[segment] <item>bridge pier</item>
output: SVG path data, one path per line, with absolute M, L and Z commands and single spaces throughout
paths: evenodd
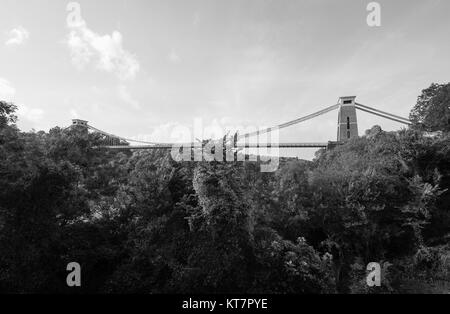
M 358 129 L 356 111 L 355 102 L 356 96 L 345 96 L 339 98 L 339 107 L 337 131 L 337 142 L 344 142 L 350 139 L 358 136 Z

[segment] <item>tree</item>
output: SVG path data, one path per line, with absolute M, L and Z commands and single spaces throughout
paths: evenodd
M 62 242 L 65 226 L 74 222 L 86 213 L 87 207 L 84 191 L 79 185 L 80 171 L 72 164 L 66 160 L 55 161 L 48 157 L 45 147 L 46 133 L 22 133 L 13 125 L 9 124 L 16 120 L 13 115 L 16 107 L 9 105 L 3 108 L 3 121 L 9 122 L 0 129 L 0 249 L 2 253 L 0 257 L 0 289 L 11 292 L 41 292 L 58 291 L 62 282 L 57 279 L 58 269 L 63 269 L 64 265 L 62 261 L 64 254 L 60 249 Z
M 439 84 L 433 83 L 431 86 L 423 90 L 421 95 L 418 97 L 417 102 L 411 111 L 410 116 L 410 120 L 412 120 L 415 125 L 415 127 L 423 129 L 427 131 L 439 131 L 450 132 L 450 83 L 444 84 Z
M 18 117 L 14 115 L 14 113 L 17 109 L 17 108 L 14 104 L 2 101 L 0 101 L 0 129 L 7 125 L 11 123 L 15 123 Z
M 253 271 L 252 267 L 254 258 L 252 233 L 253 227 L 249 203 L 244 194 L 241 165 L 237 164 L 213 163 L 200 164 L 196 167 L 193 178 L 193 184 L 199 204 L 196 216 L 201 219 L 198 242 L 189 257 L 189 266 L 200 271 L 196 273 L 202 282 L 203 291 L 230 292 L 246 291 L 251 284 Z
M 420 176 L 421 172 L 416 170 L 415 156 L 411 158 L 405 142 L 415 139 L 407 133 L 384 132 L 376 127 L 367 133 L 365 137 L 353 139 L 345 144 L 321 155 L 310 177 L 313 206 L 308 214 L 310 224 L 322 228 L 327 237 L 323 244 L 333 254 L 337 272 L 336 276 L 341 291 L 348 291 L 350 266 L 358 260 L 366 264 L 372 261 L 390 260 L 413 255 L 424 242 L 422 229 L 429 223 L 442 192 L 438 181 Z

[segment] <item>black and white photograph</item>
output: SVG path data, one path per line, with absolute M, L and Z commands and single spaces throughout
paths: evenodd
M 302 296 L 359 295 L 450 295 L 450 0 L 117 0 L 0 0 L 0 295 L 116 296 L 135 295 L 162 302 L 176 311 L 269 311 L 284 302 L 301 302 Z

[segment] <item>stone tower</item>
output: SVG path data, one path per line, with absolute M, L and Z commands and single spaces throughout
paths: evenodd
M 81 129 L 83 133 L 87 133 L 88 131 L 88 121 L 79 119 L 72 119 L 72 126 L 81 127 L 80 129 Z
M 338 120 L 337 141 L 343 142 L 355 137 L 358 137 L 358 130 L 355 103 L 356 96 L 347 96 L 345 97 L 340 97 L 338 103 L 340 104 L 338 116 Z
M 80 126 L 87 127 L 88 123 L 88 121 L 79 119 L 72 119 L 72 125 L 76 125 Z

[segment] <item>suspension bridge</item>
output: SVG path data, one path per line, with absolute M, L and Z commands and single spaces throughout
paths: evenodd
M 232 147 L 235 151 L 244 148 L 331 148 L 344 143 L 350 139 L 358 136 L 358 128 L 356 111 L 358 110 L 406 125 L 410 125 L 411 121 L 406 118 L 355 102 L 357 96 L 340 97 L 337 103 L 314 113 L 272 127 L 243 134 L 236 133 L 231 138 L 223 137 L 223 145 Z M 334 110 L 338 110 L 337 133 L 337 140 L 320 143 L 306 142 L 282 143 L 260 143 L 259 138 L 262 134 L 270 133 L 274 131 L 283 129 L 316 118 Z M 102 143 L 99 147 L 112 150 L 128 150 L 132 149 L 136 150 L 147 149 L 172 149 L 175 147 L 184 147 L 193 149 L 198 148 L 204 148 L 208 142 L 176 143 L 165 143 L 144 141 L 123 137 L 109 133 L 91 126 L 87 121 L 73 118 L 71 127 L 82 127 L 102 135 L 103 139 Z M 250 142 L 249 138 L 257 138 L 257 142 Z

